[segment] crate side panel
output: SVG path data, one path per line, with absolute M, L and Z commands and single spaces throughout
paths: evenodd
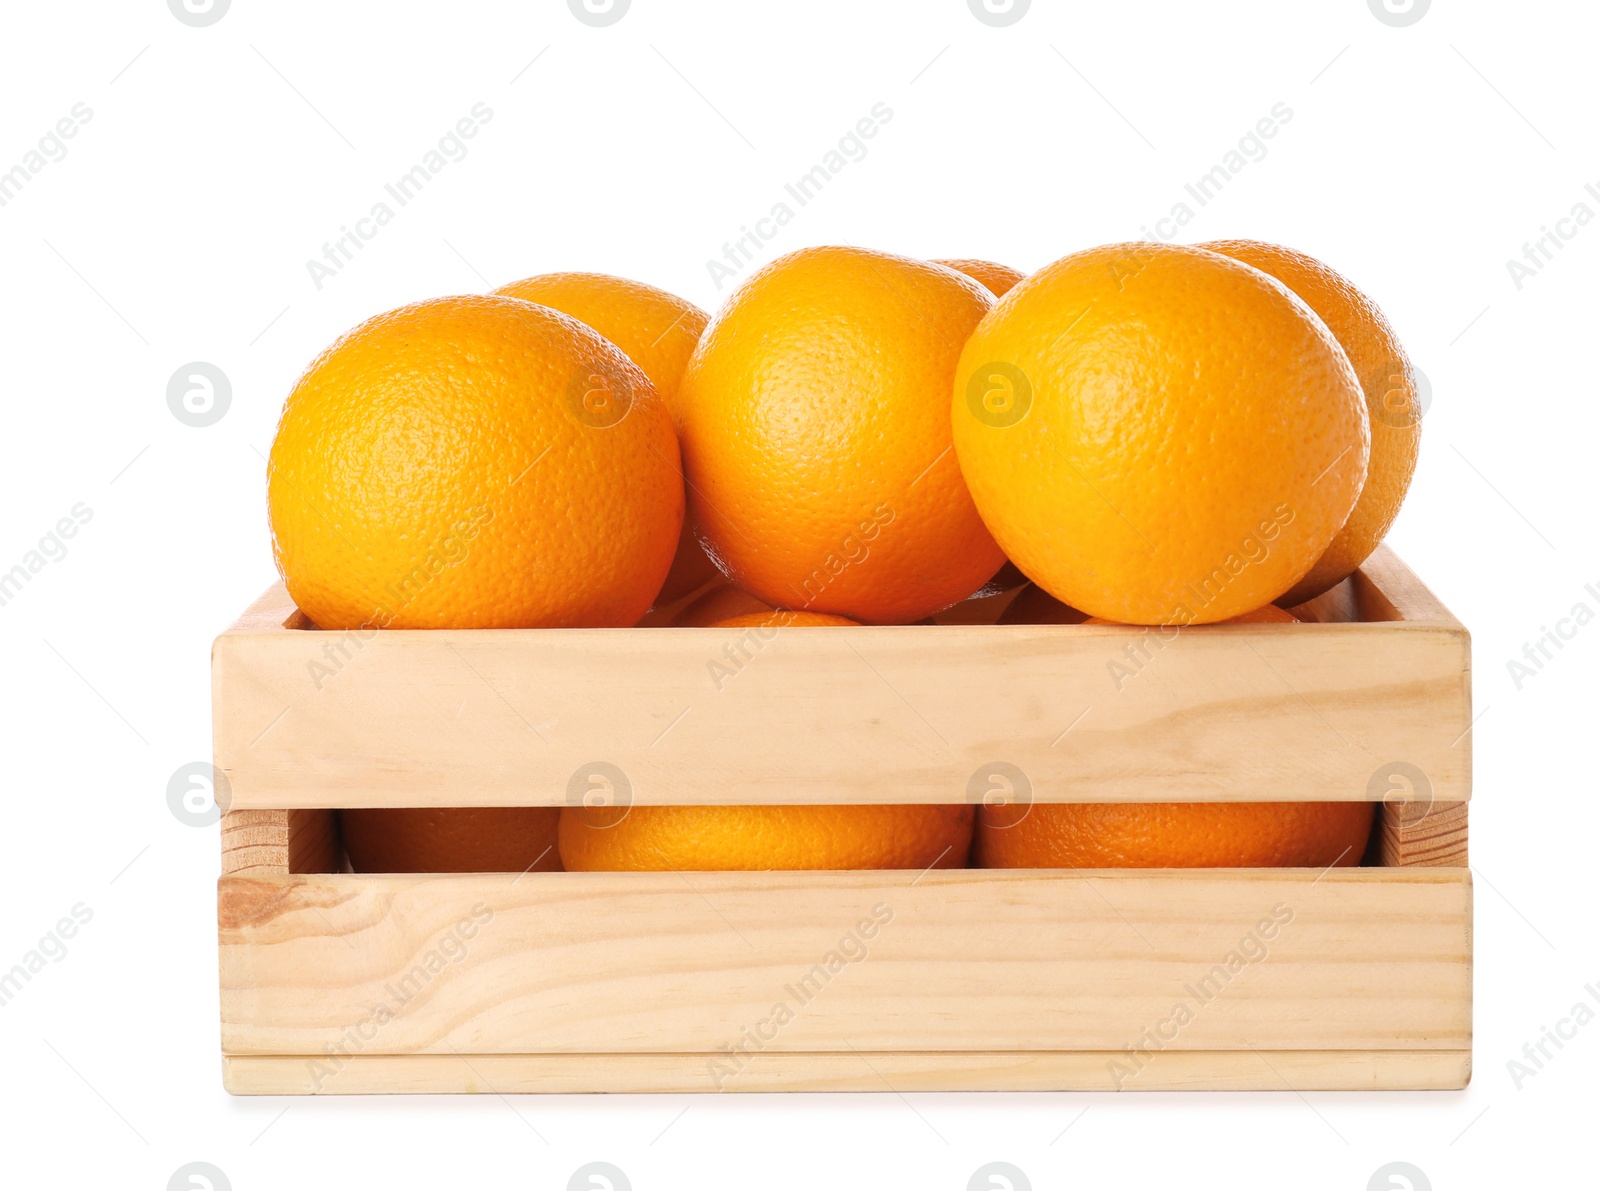
M 1159 1044 L 1159 1049 L 1465 1049 L 1470 1037 L 1470 891 L 1465 873 L 1434 869 L 1080 874 L 1054 872 L 554 874 L 405 877 L 227 877 L 220 885 L 223 1049 L 231 1054 L 406 1053 L 540 1053 L 874 1050 L 1108 1050 Z
M 287 631 L 221 637 L 214 654 L 216 761 L 232 785 L 234 808 L 412 805 L 557 805 L 582 796 L 596 763 L 622 774 L 634 803 L 961 802 L 996 761 L 1017 767 L 1036 801 L 1363 800 L 1379 767 L 1401 760 L 1427 773 L 1437 799 L 1464 800 L 1470 780 L 1470 748 L 1453 748 L 1470 722 L 1465 632 L 1447 627 L 1335 624 L 1304 626 L 1209 626 L 1160 635 L 1113 626 L 967 626 L 784 630 L 757 644 L 735 630 L 609 630 L 339 634 Z

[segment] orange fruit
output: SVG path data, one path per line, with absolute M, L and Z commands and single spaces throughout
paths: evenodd
M 1304 575 L 1345 523 L 1365 478 L 1370 437 L 1359 384 L 1346 355 L 1321 320 L 1285 286 L 1250 266 L 1202 249 L 1149 243 L 1110 245 L 1066 257 L 1021 281 L 978 326 L 962 351 L 953 393 L 953 437 L 962 472 L 986 524 L 1011 560 L 1050 594 L 1074 608 L 1118 622 L 1143 624 L 1204 623 L 1225 620 L 1273 601 Z
M 678 394 L 683 372 L 706 324 L 708 316 L 696 306 L 668 292 L 640 282 L 598 273 L 569 272 L 540 275 L 499 287 L 494 293 L 533 302 L 576 318 L 614 344 L 647 375 L 677 423 Z M 690 523 L 686 521 L 674 560 L 655 602 L 659 605 L 674 602 L 718 575 L 717 569 L 701 547 Z
M 683 442 L 693 521 L 729 579 L 770 605 L 834 613 L 870 623 L 912 622 L 967 597 L 997 571 L 1004 559 L 972 505 L 951 450 L 948 393 L 962 344 L 994 300 L 981 285 L 953 271 L 921 261 L 853 248 L 825 247 L 792 252 L 771 262 L 743 284 L 713 318 L 690 361 L 681 390 Z
M 340 812 L 342 837 L 354 872 L 497 872 L 552 871 L 561 869 L 556 837 L 559 810 L 552 807 L 508 807 L 504 808 L 411 808 L 347 809 Z
M 1026 275 L 1008 266 L 991 261 L 972 259 L 942 259 L 931 262 L 957 271 L 983 284 L 997 298 L 1004 296 L 1015 284 L 1024 279 Z
M 1239 615 L 1219 623 L 1234 624 L 1288 623 L 1300 623 L 1299 618 L 1288 611 L 1270 603 L 1250 612 Z
M 1358 865 L 1365 850 L 1373 816 L 1373 803 L 1228 803 L 1034 804 L 1019 819 L 1017 807 L 982 807 L 974 836 L 974 863 L 976 867 L 1077 868 L 1315 867 Z
M 1008 607 L 998 623 L 1005 624 L 1080 624 L 1109 625 L 1121 623 L 1098 617 L 1087 617 L 1081 612 L 1062 603 L 1034 584 L 1020 591 Z M 1299 623 L 1298 618 L 1275 605 L 1270 604 L 1219 623 L 1230 624 L 1271 623 Z
M 740 614 L 715 622 L 716 627 L 770 627 L 779 628 L 788 627 L 858 625 L 859 622 L 831 614 L 788 610 L 771 610 L 771 611 Z
M 268 459 L 268 503 L 276 562 L 297 605 L 323 629 L 631 626 L 646 611 L 666 575 L 681 529 L 684 490 L 671 418 L 647 377 L 608 341 L 570 317 L 508 297 L 473 296 L 437 299 L 398 309 L 365 322 L 326 350 L 301 377 L 287 400 Z
M 499 287 L 494 294 L 527 300 L 576 318 L 611 342 L 644 371 L 676 420 L 678 395 L 683 372 L 707 322 L 708 315 L 690 302 L 648 284 L 599 273 L 566 272 L 539 275 Z
M 672 622 L 674 627 L 704 627 L 721 623 L 731 617 L 749 613 L 764 613 L 772 610 L 766 604 L 738 588 L 724 582 L 713 586 L 684 607 Z
M 905 869 L 964 867 L 968 858 L 975 808 L 967 806 L 869 805 L 809 806 L 704 806 L 562 807 L 559 828 L 560 853 L 567 871 Z
M 1271 603 L 1262 607 L 1217 623 L 1224 624 L 1293 623 L 1300 623 L 1298 618 L 1291 613 Z M 1089 617 L 1082 623 L 1102 625 L 1119 623 L 1096 617 Z
M 1281 599 L 1290 606 L 1302 603 L 1331 588 L 1357 569 L 1380 543 L 1394 522 L 1411 482 L 1419 454 L 1422 411 L 1416 373 L 1393 328 L 1378 307 L 1344 277 L 1314 258 L 1285 247 L 1245 240 L 1210 242 L 1199 247 L 1235 258 L 1273 276 L 1299 296 L 1320 317 L 1344 349 L 1363 388 L 1371 435 L 1371 453 L 1364 485 L 1348 520 L 1313 566 Z

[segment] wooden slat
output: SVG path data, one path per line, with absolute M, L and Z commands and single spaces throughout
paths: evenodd
M 1389 1051 L 1164 1051 L 1133 1072 L 1124 1052 L 991 1052 L 935 1053 L 894 1052 L 762 1053 L 731 1075 L 722 1070 L 720 1056 L 700 1054 L 503 1055 L 363 1055 L 331 1060 L 326 1056 L 224 1056 L 224 1082 L 228 1091 L 243 1095 L 413 1093 L 551 1093 L 835 1092 L 1205 1090 L 1432 1090 L 1465 1088 L 1471 1073 L 1470 1051 Z
M 977 769 L 1001 760 L 1022 768 L 1038 801 L 1365 800 L 1375 770 L 1399 759 L 1426 771 L 1436 799 L 1463 802 L 1470 794 L 1470 747 L 1455 747 L 1471 723 L 1467 632 L 1384 550 L 1355 581 L 1369 610 L 1406 619 L 1356 623 L 1207 626 L 1183 630 L 1157 650 L 1140 628 L 1077 625 L 950 625 L 784 630 L 758 650 L 736 629 L 311 632 L 276 627 L 294 615 L 281 588 L 270 594 L 213 648 L 215 756 L 231 785 L 234 808 L 563 804 L 580 769 L 598 760 L 621 768 L 636 803 L 962 802 Z
M 223 635 L 230 636 L 249 634 L 274 635 L 292 626 L 303 628 L 310 624 L 289 597 L 285 585 L 280 581 L 270 587 L 251 603 Z
M 1343 581 L 1328 591 L 1289 610 L 1304 623 L 1330 624 L 1362 622 L 1363 618 L 1356 580 L 1352 577 Z
M 361 1053 L 486 1053 L 713 1052 L 769 1027 L 784 1003 L 790 1015 L 758 1049 L 778 1051 L 1118 1050 L 1170 1019 L 1178 1003 L 1195 1007 L 1166 1049 L 1462 1050 L 1471 1039 L 1470 883 L 1462 869 L 1331 870 L 1214 870 L 1095 873 L 958 870 L 917 873 L 584 873 L 512 875 L 224 877 L 219 887 L 223 1049 L 230 1054 L 317 1054 L 328 1044 Z M 1231 953 L 1264 950 L 1264 958 L 1218 977 Z M 1292 912 L 1269 941 L 1261 922 Z
M 1364 620 L 1401 620 L 1406 622 L 1439 624 L 1456 629 L 1465 629 L 1443 603 L 1411 569 L 1386 545 L 1380 545 L 1352 578 L 1358 590 Z
M 342 846 L 339 839 L 336 812 L 326 809 L 301 809 L 297 810 L 231 810 L 222 817 L 222 867 L 224 874 L 247 874 L 332 873 L 342 869 Z
M 1411 569 L 1387 545 L 1380 545 L 1356 573 L 1327 592 L 1292 609 L 1303 620 L 1316 623 L 1376 622 L 1407 622 L 1415 624 L 1432 624 L 1457 629 L 1464 627 Z
M 1468 804 L 1464 802 L 1439 802 L 1428 800 L 1384 803 L 1379 809 L 1375 833 L 1376 854 L 1380 863 L 1386 867 L 1420 866 L 1465 868 L 1468 863 Z

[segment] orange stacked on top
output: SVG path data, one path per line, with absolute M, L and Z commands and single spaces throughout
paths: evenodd
M 648 378 L 609 341 L 567 316 L 513 298 L 451 297 L 420 303 L 371 319 L 336 342 L 311 365 L 288 398 L 269 457 L 268 496 L 274 551 L 291 596 L 312 621 L 324 629 L 574 627 L 633 623 L 649 608 L 673 559 L 685 508 L 679 450 L 671 418 Z
M 994 301 L 986 289 L 957 272 L 927 263 L 859 249 L 822 247 L 782 256 L 750 278 L 711 320 L 683 377 L 681 428 L 693 519 L 712 554 L 735 584 L 773 606 L 833 613 L 873 623 L 913 622 L 967 597 L 992 576 L 1004 560 L 971 501 L 952 452 L 948 396 L 961 346 Z
M 679 390 L 684 370 L 706 324 L 708 316 L 694 305 L 665 291 L 643 283 L 601 274 L 575 272 L 540 275 L 502 286 L 495 293 L 549 307 L 579 320 L 616 346 L 645 373 L 676 423 L 679 419 Z M 658 603 L 671 603 L 710 582 L 718 572 L 701 547 L 687 518 L 669 573 L 655 597 Z

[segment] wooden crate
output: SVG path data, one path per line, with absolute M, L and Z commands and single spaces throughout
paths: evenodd
M 1471 883 L 1465 860 L 1471 713 L 1468 633 L 1404 566 L 1383 549 L 1355 577 L 1299 611 L 1310 623 L 1196 627 L 1166 636 L 1123 626 L 935 625 L 781 632 L 758 647 L 738 629 L 316 632 L 275 587 L 215 642 L 215 761 L 229 791 L 218 898 L 225 1086 L 238 1093 L 1232 1088 L 1461 1088 L 1471 1073 Z M 598 761 L 634 803 L 972 802 L 1004 771 L 1019 802 L 1382 800 L 1366 865 L 1337 869 L 368 875 L 344 873 L 336 807 L 561 805 L 583 796 Z

